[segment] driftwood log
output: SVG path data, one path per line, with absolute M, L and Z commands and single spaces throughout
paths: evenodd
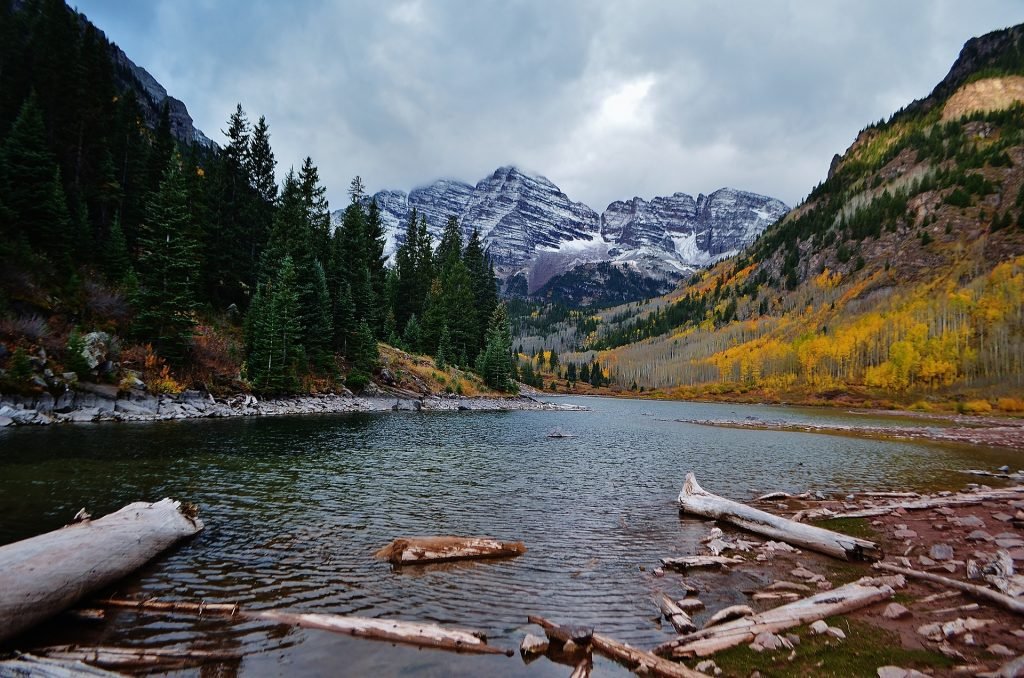
M 564 643 L 567 639 L 580 644 L 588 642 L 593 651 L 622 664 L 639 674 L 670 678 L 708 678 L 706 674 L 690 669 L 684 665 L 663 658 L 646 651 L 635 648 L 598 633 L 582 633 L 579 627 L 565 627 L 538 616 L 530 615 L 527 620 L 542 627 L 552 642 Z
M 890 598 L 894 595 L 893 589 L 887 585 L 879 586 L 863 585 L 856 582 L 760 613 L 682 636 L 657 647 L 654 652 L 659 655 L 681 658 L 708 656 L 725 649 L 751 642 L 762 632 L 776 633 L 797 626 L 835 615 L 847 613 Z
M 462 629 L 449 629 L 435 624 L 318 613 L 302 613 L 276 610 L 246 611 L 233 604 L 213 604 L 178 601 L 107 599 L 96 601 L 98 605 L 147 611 L 185 614 L 222 616 L 267 621 L 281 624 L 322 630 L 360 637 L 468 653 L 513 655 L 513 651 L 488 645 L 484 633 Z
M 520 555 L 526 552 L 526 546 L 521 542 L 503 541 L 488 537 L 429 536 L 431 537 L 414 537 L 397 539 L 375 553 L 376 557 L 390 562 L 396 565 L 433 563 L 460 560 L 511 557 Z
M 179 649 L 169 648 L 135 648 L 100 646 L 93 647 L 66 645 L 41 648 L 34 651 L 48 658 L 68 662 L 81 662 L 108 670 L 143 671 L 151 672 L 179 670 L 219 662 L 237 662 L 243 657 L 239 652 L 188 648 Z
M 999 606 L 1017 614 L 1024 615 L 1024 600 L 1006 595 L 998 591 L 982 586 L 949 578 L 929 572 L 925 572 L 897 566 L 889 563 L 877 563 L 873 566 L 878 569 L 934 583 L 963 592 Z
M 872 561 L 880 559 L 882 554 L 878 546 L 873 542 L 841 534 L 833 531 L 796 522 L 717 496 L 702 489 L 696 481 L 694 474 L 689 472 L 678 498 L 680 511 L 726 522 L 749 531 L 842 559 L 854 561 Z
M 663 615 L 673 626 L 678 633 L 689 633 L 697 629 L 689 615 L 667 595 L 661 594 L 658 598 L 658 605 Z
M 203 524 L 194 514 L 194 509 L 185 509 L 178 500 L 164 499 L 155 503 L 134 503 L 96 520 L 87 520 L 47 533 L 0 547 L 0 641 L 7 639 L 70 606 L 87 594 L 111 584 L 129 574 L 177 542 L 202 530 Z
M 5 678 L 23 677 L 42 678 L 120 678 L 125 674 L 112 672 L 101 668 L 91 666 L 76 660 L 63 660 L 27 654 L 20 654 L 13 658 L 0 661 L 0 677 Z

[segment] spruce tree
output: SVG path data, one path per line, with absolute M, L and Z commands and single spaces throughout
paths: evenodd
M 492 315 L 488 331 L 486 347 L 483 354 L 482 364 L 484 381 L 489 387 L 502 391 L 515 391 L 515 370 L 512 354 L 512 341 L 507 312 L 504 304 L 499 304 L 495 309 Z
M 312 238 L 310 245 L 313 249 L 315 258 L 323 264 L 328 260 L 329 252 L 330 228 L 330 215 L 329 206 L 326 196 L 326 188 L 320 184 L 318 169 L 312 162 L 311 158 L 307 156 L 299 172 L 298 178 L 302 199 L 306 212 L 306 219 L 309 224 Z
M 254 387 L 258 390 L 266 392 L 293 392 L 298 386 L 298 377 L 301 366 L 305 361 L 305 352 L 301 342 L 301 311 L 294 264 L 290 256 L 285 256 L 271 281 L 261 286 L 249 311 L 248 328 L 250 351 L 247 363 L 247 374 Z
M 398 329 L 404 333 L 405 328 L 411 317 L 422 313 L 422 309 L 417 302 L 419 297 L 417 267 L 417 255 L 419 251 L 418 240 L 418 215 L 414 206 L 411 210 L 404 241 L 398 248 L 396 253 L 394 310 Z
M 159 355 L 178 363 L 183 361 L 189 346 L 195 321 L 194 312 L 196 307 L 197 245 L 194 226 L 191 222 L 184 179 L 181 172 L 179 155 L 174 154 L 168 164 L 159 190 L 150 202 L 140 241 L 139 273 L 140 287 L 136 305 L 138 309 L 135 325 L 136 333 L 140 338 L 152 341 Z

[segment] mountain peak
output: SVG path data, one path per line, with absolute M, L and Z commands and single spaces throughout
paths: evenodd
M 684 274 L 747 246 L 764 228 L 789 211 L 780 200 L 726 187 L 696 200 L 682 191 L 648 200 L 638 197 L 612 202 L 601 215 L 583 203 L 573 201 L 546 177 L 526 172 L 513 165 L 503 165 L 473 185 L 452 179 L 441 179 L 406 192 L 391 190 L 375 194 L 387 229 L 386 254 L 392 254 L 403 241 L 411 209 L 426 218 L 429 230 L 437 242 L 450 215 L 458 217 L 466 237 L 476 227 L 489 250 L 501 278 L 523 275 L 530 292 L 573 268 L 604 262 L 631 270 L 669 285 Z M 596 271 L 592 265 L 581 270 Z

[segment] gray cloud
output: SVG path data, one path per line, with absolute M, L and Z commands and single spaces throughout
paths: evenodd
M 125 3 L 121 0 L 80 0 L 76 5 L 176 96 L 186 102 L 198 126 L 216 140 L 236 102 L 241 102 L 252 118 L 266 114 L 282 171 L 311 154 L 336 205 L 344 202 L 349 178 L 360 173 L 371 190 L 412 187 L 443 176 L 474 182 L 498 166 L 511 163 L 547 176 L 571 196 L 600 210 L 611 200 L 676 192 L 707 192 L 726 185 L 773 195 L 795 205 L 824 175 L 833 153 L 844 151 L 859 129 L 927 93 L 943 77 L 967 38 L 1024 21 L 1024 6 L 1014 0 L 887 2 L 656 2 L 409 0 L 397 2 L 299 0 L 295 2 L 184 0 Z

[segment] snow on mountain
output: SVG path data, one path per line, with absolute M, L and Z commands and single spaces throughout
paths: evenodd
M 477 228 L 502 278 L 524 275 L 531 293 L 551 279 L 580 265 L 610 262 L 656 279 L 675 280 L 697 268 L 731 255 L 752 242 L 766 227 L 784 215 L 789 208 L 777 199 L 728 188 L 695 198 L 682 192 L 648 201 L 641 198 L 612 202 L 601 215 L 583 203 L 575 202 L 549 180 L 506 165 L 473 185 L 446 179 L 406 192 L 390 190 L 375 194 L 387 231 L 386 255 L 391 255 L 403 241 L 412 208 L 426 217 L 429 231 L 437 243 L 449 216 L 457 216 L 467 239 L 473 228 Z M 341 211 L 334 213 L 336 223 L 340 221 Z

